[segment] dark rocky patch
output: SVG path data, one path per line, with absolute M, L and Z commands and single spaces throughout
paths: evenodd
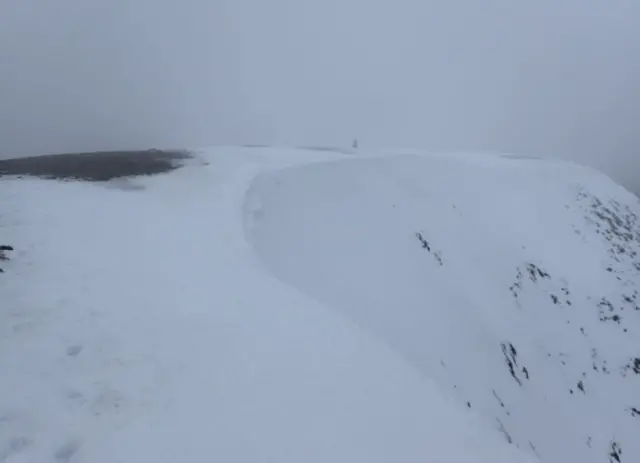
M 612 321 L 620 325 L 622 319 L 621 315 L 617 312 L 622 310 L 615 307 L 610 301 L 603 297 L 598 304 L 599 314 L 599 319 L 603 322 Z
M 0 261 L 5 261 L 9 260 L 9 257 L 7 257 L 6 253 L 14 250 L 12 246 L 6 245 L 0 245 Z M 0 268 L 0 273 L 4 273 L 4 269 Z
M 515 282 L 509 288 L 513 295 L 516 300 L 517 300 L 520 292 L 522 288 L 522 282 L 523 276 L 522 271 L 518 269 Z
M 607 365 L 607 359 L 601 359 L 596 349 L 592 348 L 591 352 L 592 364 L 592 369 L 597 372 L 600 372 L 604 374 L 609 375 L 610 371 Z
M 510 343 L 501 343 L 501 347 L 505 360 L 507 366 L 511 375 L 518 384 L 522 386 L 522 381 L 518 376 L 516 372 L 516 367 L 518 367 L 517 358 L 517 351 L 514 346 Z
M 152 149 L 144 151 L 113 151 L 86 153 L 55 154 L 0 160 L 0 177 L 7 176 L 32 176 L 47 179 L 81 180 L 95 182 L 109 181 L 116 178 L 159 174 L 169 172 L 182 166 L 184 162 L 192 156 L 186 151 L 165 151 Z
M 621 463 L 622 459 L 621 461 L 622 451 L 620 445 L 615 441 L 614 440 L 611 444 L 611 450 L 609 454 L 609 462 L 612 463 Z
M 8 257 L 6 256 L 6 252 L 14 250 L 12 246 L 4 245 L 0 245 L 0 260 L 8 260 Z
M 417 238 L 420 242 L 423 249 L 425 249 L 430 252 L 431 250 L 431 248 L 429 242 L 424 238 L 422 234 L 418 232 L 416 235 Z
M 511 414 L 509 410 L 507 409 L 505 404 L 499 396 L 495 390 L 493 390 L 493 395 L 496 399 L 500 405 L 501 408 L 505 410 L 507 416 L 510 416 Z
M 513 439 L 509 433 L 507 431 L 502 422 L 498 419 L 495 421 L 497 421 L 499 428 L 500 432 L 504 435 L 508 443 L 511 444 L 513 443 Z
M 528 273 L 531 280 L 531 281 L 536 282 L 539 278 L 550 279 L 550 274 L 545 271 L 541 269 L 537 266 L 535 264 L 529 263 L 526 268 Z
M 443 261 L 441 253 L 433 250 L 428 240 L 424 237 L 422 233 L 416 232 L 416 237 L 420 243 L 422 248 L 433 255 L 435 259 L 440 266 L 443 266 Z

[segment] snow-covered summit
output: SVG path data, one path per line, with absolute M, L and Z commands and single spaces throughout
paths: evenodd
M 636 304 L 640 275 L 638 199 L 597 172 L 571 164 L 489 155 L 395 155 L 287 149 L 223 147 L 195 153 L 200 160 L 165 175 L 100 184 L 5 178 L 0 181 L 3 203 L 0 238 L 15 249 L 0 278 L 0 461 L 125 462 L 203 461 L 352 462 L 580 462 L 636 461 L 640 456 L 640 443 L 634 437 L 640 424 L 640 310 Z

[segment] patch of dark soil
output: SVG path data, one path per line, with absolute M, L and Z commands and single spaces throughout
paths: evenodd
M 169 172 L 183 166 L 184 162 L 193 156 L 185 151 L 167 151 L 151 149 L 138 151 L 111 151 L 84 153 L 55 154 L 0 160 L 0 177 L 7 176 L 32 176 L 48 179 L 70 179 L 97 182 L 109 181 L 116 178 L 158 174 Z

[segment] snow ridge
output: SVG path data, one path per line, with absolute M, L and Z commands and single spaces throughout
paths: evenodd
M 526 462 L 531 460 L 449 399 L 402 354 L 344 316 L 275 278 L 244 235 L 258 236 L 270 218 L 272 204 L 266 196 L 246 194 L 256 176 L 293 166 L 340 159 L 345 154 L 316 151 L 222 147 L 198 151 L 199 160 L 169 174 L 105 184 L 2 178 L 0 191 L 6 202 L 0 222 L 3 238 L 16 248 L 1 278 L 0 337 L 0 462 L 38 462 L 81 463 L 208 461 L 349 462 L 416 462 L 431 461 Z
M 404 356 L 418 370 L 435 381 L 441 389 L 502 434 L 507 442 L 544 461 L 622 462 L 640 460 L 640 444 L 635 437 L 640 420 L 639 372 L 640 310 L 637 304 L 640 262 L 639 200 L 597 172 L 570 164 L 499 156 L 461 154 L 454 156 L 397 156 L 360 159 L 296 167 L 261 177 L 249 197 L 261 199 L 261 218 L 252 224 L 251 239 L 259 256 L 279 278 L 344 315 Z

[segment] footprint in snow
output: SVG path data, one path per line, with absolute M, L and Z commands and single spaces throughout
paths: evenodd
M 55 463 L 70 463 L 75 455 L 77 454 L 80 448 L 80 442 L 77 440 L 70 440 L 58 448 L 54 453 Z
M 0 461 L 9 463 L 10 462 L 17 462 L 23 460 L 18 460 L 21 454 L 34 444 L 31 439 L 27 437 L 22 436 L 20 437 L 15 437 L 11 438 L 4 444 L 4 448 L 0 452 Z
M 64 393 L 67 400 L 74 404 L 82 405 L 87 402 L 86 401 L 84 393 L 78 390 L 74 389 L 69 389 Z
M 28 321 L 20 321 L 16 323 L 14 323 L 11 327 L 11 331 L 13 335 L 17 335 L 22 333 L 27 332 L 33 329 L 35 325 L 35 323 L 31 321 L 27 320 Z
M 125 396 L 120 391 L 106 387 L 104 387 L 91 401 L 91 410 L 96 417 L 108 413 L 117 412 L 122 409 L 125 404 Z
M 83 346 L 79 345 L 72 345 L 74 346 L 69 346 L 66 351 L 66 355 L 70 357 L 74 357 L 78 356 L 83 349 Z

